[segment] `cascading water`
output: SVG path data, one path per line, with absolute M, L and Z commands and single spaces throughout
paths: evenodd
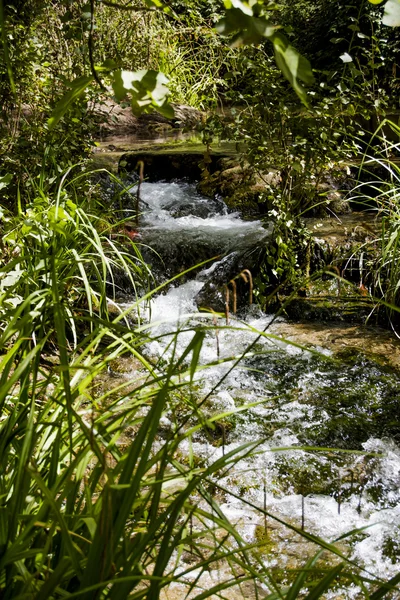
M 279 338 L 280 321 L 249 306 L 240 320 L 231 315 L 231 328 L 225 327 L 222 315 L 218 320 L 218 327 L 206 335 L 200 355 L 200 364 L 211 365 L 197 375 L 198 395 L 204 400 L 202 411 L 207 416 L 231 411 L 239 406 L 251 405 L 247 410 L 221 419 L 220 432 L 213 441 L 198 433 L 192 440 L 192 450 L 199 459 L 211 460 L 249 440 L 262 439 L 256 455 L 240 460 L 218 483 L 233 493 L 224 495 L 222 508 L 249 541 L 266 536 L 265 563 L 299 567 L 316 547 L 308 548 L 304 539 L 268 518 L 266 525 L 253 505 L 263 507 L 285 521 L 330 541 L 356 528 L 368 528 L 339 543 L 340 551 L 375 575 L 386 579 L 397 572 L 396 563 L 400 553 L 400 454 L 399 443 L 400 375 L 356 353 L 346 363 L 332 359 L 330 352 L 320 347 L 305 349 Z M 147 347 L 148 356 L 168 358 L 172 351 L 167 344 L 180 328 L 173 351 L 179 356 L 194 335 L 187 325 L 193 328 L 207 320 L 212 323 L 211 314 L 198 313 L 196 299 L 209 278 L 226 267 L 227 281 L 232 275 L 232 258 L 266 242 L 269 233 L 259 222 L 245 222 L 236 214 L 229 214 L 221 201 L 211 201 L 200 196 L 192 185 L 183 183 L 143 184 L 141 192 L 146 208 L 142 216 L 141 241 L 155 249 L 162 259 L 153 259 L 159 272 L 168 277 L 201 261 L 219 255 L 225 256 L 180 285 L 175 285 L 152 301 L 150 329 L 154 340 Z M 251 344 L 251 349 L 237 365 L 234 357 L 241 356 Z M 183 442 L 181 452 L 189 452 L 188 442 Z M 355 586 L 349 597 L 358 598 Z
M 144 210 L 141 219 L 141 242 L 153 250 L 147 252 L 144 246 L 144 255 L 151 265 L 156 274 L 164 280 L 197 264 L 217 256 L 224 256 L 231 252 L 241 253 L 266 238 L 268 234 L 259 221 L 247 222 L 242 220 L 237 213 L 229 213 L 225 204 L 220 200 L 211 200 L 202 196 L 197 192 L 194 184 L 186 183 L 145 183 L 140 187 Z

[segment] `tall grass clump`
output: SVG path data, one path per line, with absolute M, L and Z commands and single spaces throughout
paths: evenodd
M 388 316 L 394 326 L 393 320 L 399 311 L 400 303 L 400 264 L 398 260 L 400 244 L 400 166 L 399 162 L 400 140 L 400 126 L 385 118 L 380 125 L 368 144 L 359 168 L 359 177 L 361 181 L 352 192 L 351 200 L 363 208 L 374 212 L 380 225 L 380 231 L 371 241 L 366 244 L 365 249 L 370 251 L 370 262 L 367 266 L 368 275 L 371 282 L 371 292 L 376 299 L 376 308 L 385 305 Z M 398 141 L 389 141 L 394 138 Z

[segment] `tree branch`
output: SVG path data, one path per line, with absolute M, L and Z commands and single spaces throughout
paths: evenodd
M 89 58 L 91 70 L 93 76 L 95 80 L 103 91 L 107 91 L 107 90 L 100 79 L 96 71 L 95 67 L 93 54 L 94 44 L 93 36 L 95 23 L 94 16 L 94 12 L 95 8 L 94 4 L 94 0 L 90 0 L 91 10 L 90 26 L 89 39 L 89 45 L 88 43 L 89 51 Z
M 101 0 L 101 3 L 106 6 L 122 10 L 138 12 L 154 12 L 158 9 L 155 9 L 147 7 L 137 7 L 130 5 L 126 5 L 120 4 L 113 2 L 110 0 Z

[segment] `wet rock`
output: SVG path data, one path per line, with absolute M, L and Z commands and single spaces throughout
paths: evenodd
M 374 306 L 371 299 L 358 296 L 343 298 L 332 296 L 322 296 L 312 297 L 297 297 L 284 304 L 284 310 L 288 317 L 296 321 L 314 321 L 329 322 L 336 321 L 357 324 L 365 323 L 371 312 Z
M 138 165 L 140 161 L 144 163 L 144 176 L 148 182 L 181 180 L 198 181 L 202 178 L 202 173 L 205 167 L 204 163 L 205 157 L 203 151 L 196 150 L 190 151 L 179 151 L 179 149 L 164 148 L 159 150 L 130 152 L 122 155 L 119 162 L 119 168 L 120 172 L 132 172 L 138 169 Z M 212 171 L 217 167 L 218 155 L 210 155 L 207 160 L 207 168 Z
M 237 158 L 221 158 L 217 164 L 217 170 L 201 180 L 198 185 L 199 191 L 208 196 L 221 195 L 228 206 L 232 209 L 239 209 L 246 215 L 258 214 L 267 212 L 272 206 L 268 200 L 268 194 L 275 192 L 280 186 L 280 174 L 275 170 L 271 170 L 261 174 L 257 174 L 247 163 L 243 164 L 239 164 Z
M 230 311 L 234 311 L 234 296 L 236 296 L 236 307 L 239 309 L 245 306 L 249 306 L 251 296 L 250 291 L 252 287 L 252 279 L 257 276 L 262 254 L 264 253 L 264 246 L 259 244 L 243 252 L 233 252 L 215 265 L 201 274 L 201 277 L 206 280 L 206 283 L 197 295 L 195 301 L 198 308 L 204 308 L 213 310 L 217 312 L 225 312 L 227 299 L 227 290 L 229 287 L 229 301 Z
M 168 210 L 171 216 L 175 218 L 180 218 L 188 216 L 193 216 L 205 219 L 220 214 L 226 213 L 226 205 L 220 199 L 216 198 L 200 204 L 199 202 L 193 203 L 194 202 L 181 203 L 176 207 L 174 202 L 164 205 L 165 210 Z

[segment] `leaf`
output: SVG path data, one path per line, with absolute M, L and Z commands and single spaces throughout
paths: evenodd
M 175 112 L 172 106 L 172 105 L 167 102 L 162 105 L 157 107 L 157 111 L 165 117 L 169 119 L 170 119 L 174 118 L 175 114 Z
M 274 46 L 277 65 L 288 80 L 304 104 L 308 105 L 306 92 L 299 80 L 307 84 L 313 84 L 314 78 L 309 61 L 304 57 L 291 45 L 283 34 L 277 31 L 280 27 L 271 23 L 263 17 L 255 17 L 249 4 L 241 2 L 241 0 L 224 0 L 226 9 L 224 18 L 216 24 L 216 30 L 221 34 L 227 36 L 234 34 L 231 43 L 232 47 L 250 44 L 259 44 L 266 38 L 270 40 Z
M 385 0 L 369 0 L 370 3 L 376 5 L 380 4 Z
M 300 570 L 295 580 L 288 591 L 286 595 L 285 600 L 295 600 L 298 598 L 303 586 L 310 569 L 312 569 L 322 553 L 322 550 L 319 550 L 316 555 L 310 558 L 307 562 L 303 569 Z
M 94 539 L 97 527 L 97 525 L 96 520 L 92 517 L 83 517 L 79 520 L 82 521 L 86 525 L 89 532 L 92 540 Z
M 253 16 L 253 12 L 251 8 L 248 4 L 248 3 L 243 2 L 240 0 L 224 0 L 224 4 L 226 9 L 236 8 L 238 9 L 244 14 L 249 16 Z
M 105 72 L 116 69 L 118 65 L 117 65 L 116 61 L 115 61 L 111 59 L 107 59 L 100 65 L 96 65 L 95 68 L 96 72 Z
M 94 80 L 94 76 L 82 76 L 70 83 L 71 90 L 62 97 L 53 110 L 51 117 L 48 120 L 48 129 L 51 130 L 55 128 L 58 123 L 73 103 Z
M 8 186 L 10 183 L 13 177 L 13 174 L 7 174 L 1 177 L 0 178 L 0 190 L 1 190 Z
M 345 63 L 349 63 L 353 61 L 352 57 L 346 52 L 340 56 L 340 59 Z
M 311 591 L 306 597 L 305 600 L 316 600 L 320 598 L 324 593 L 326 593 L 332 583 L 340 573 L 343 568 L 343 562 L 335 567 L 329 570 L 328 572 Z
M 145 2 L 146 6 L 152 9 L 158 9 L 167 14 L 173 14 L 173 13 L 172 9 L 164 4 L 159 0 L 145 0 Z
M 274 46 L 275 52 L 275 58 L 278 66 L 290 83 L 303 103 L 307 106 L 308 103 L 306 91 L 300 83 L 299 80 L 307 84 L 313 84 L 314 78 L 309 61 L 296 51 L 294 47 L 290 45 L 288 41 L 284 35 L 280 33 L 276 33 L 271 40 Z
M 380 600 L 384 598 L 388 593 L 396 590 L 395 586 L 400 583 L 400 572 L 388 581 L 382 584 L 382 586 L 378 589 L 370 596 L 370 600 Z
M 392 27 L 396 27 L 400 26 L 400 0 L 388 0 L 385 5 L 382 21 L 383 24 Z
M 225 17 L 216 24 L 216 28 L 219 33 L 226 36 L 236 33 L 231 42 L 231 47 L 237 47 L 243 45 L 259 44 L 266 38 L 271 38 L 280 26 L 273 25 L 262 17 L 255 17 L 243 12 L 240 8 L 235 7 L 225 12 Z
M 168 104 L 167 99 L 169 92 L 168 84 L 169 80 L 163 73 L 152 70 L 142 70 L 134 72 L 122 70 L 114 71 L 113 78 L 113 90 L 118 101 L 122 101 L 129 93 L 131 96 L 131 103 L 134 114 L 139 115 L 150 110 L 157 109 L 163 114 L 168 117 L 174 117 L 173 107 Z
M 23 272 L 19 270 L 12 270 L 6 274 L 4 278 L 0 280 L 0 291 L 4 291 L 4 288 L 10 287 L 15 285 L 21 278 L 23 276 Z

